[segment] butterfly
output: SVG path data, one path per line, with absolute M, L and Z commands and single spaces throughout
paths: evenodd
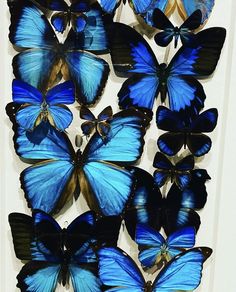
M 198 157 L 204 155 L 210 151 L 212 143 L 210 138 L 202 132 L 206 132 L 208 133 L 213 131 L 217 125 L 218 113 L 217 109 L 212 108 L 203 112 L 192 119 L 192 121 L 187 121 L 180 115 L 176 112 L 173 112 L 166 108 L 161 105 L 157 110 L 156 120 L 158 128 L 168 132 L 159 136 L 157 143 L 160 150 L 167 155 L 172 156 L 179 152 L 181 148 L 187 146 L 190 151 L 193 155 Z
M 59 130 L 63 131 L 68 128 L 72 121 L 73 117 L 71 111 L 63 104 L 73 104 L 75 100 L 74 84 L 70 81 L 65 82 L 54 87 L 50 90 L 44 95 L 34 87 L 20 80 L 15 79 L 12 83 L 12 96 L 13 102 L 17 105 L 19 105 L 19 109 L 16 114 L 16 121 L 20 126 L 26 130 L 32 130 L 44 120 L 45 122 L 46 120 Z
M 205 95 L 204 90 L 197 78 L 205 78 L 213 73 L 217 64 L 225 38 L 226 32 L 224 28 L 212 28 L 204 30 L 195 35 L 195 45 L 192 47 L 182 46 L 174 56 L 168 65 L 164 63 L 159 64 L 149 45 L 143 37 L 133 29 L 126 25 L 118 23 L 114 23 L 112 27 L 113 34 L 111 34 L 111 52 L 112 60 L 116 74 L 121 77 L 129 77 L 123 84 L 118 94 L 120 107 L 125 108 L 132 106 L 143 107 L 152 110 L 155 98 L 160 94 L 162 103 L 164 102 L 168 93 L 169 105 L 170 109 L 177 112 L 184 112 L 191 117 L 197 114 L 204 105 Z
M 8 2 L 10 9 L 11 17 L 11 21 L 9 37 L 12 44 L 22 51 L 13 58 L 13 69 L 15 77 L 37 88 L 44 93 L 62 78 L 74 81 L 77 98 L 80 103 L 88 105 L 95 103 L 105 87 L 109 72 L 109 65 L 102 59 L 91 53 L 107 50 L 107 41 L 100 10 L 96 9 L 91 9 L 87 15 L 87 25 L 83 32 L 78 35 L 71 29 L 64 43 L 60 43 L 55 34 L 49 22 L 39 9 L 31 2 L 26 0 L 24 1 Z
M 132 110 L 126 110 L 114 115 L 109 122 L 110 129 L 104 140 L 97 132 L 92 136 L 82 153 L 80 149 L 76 152 L 66 134 L 58 131 L 47 122 L 43 122 L 36 127 L 33 132 L 28 132 L 14 124 L 12 125 L 15 132 L 14 139 L 14 143 L 17 154 L 26 162 L 32 164 L 21 173 L 20 179 L 29 207 L 33 209 L 40 209 L 48 213 L 58 213 L 62 208 L 73 196 L 78 197 L 81 190 L 90 208 L 105 215 L 119 215 L 122 211 L 132 191 L 134 182 L 133 175 L 123 166 L 132 164 L 139 159 L 142 153 L 144 142 L 145 129 L 151 120 L 142 113 L 134 109 Z M 14 122 L 14 117 L 7 108 L 10 119 Z
M 110 129 L 110 124 L 109 126 L 108 120 L 111 119 L 113 114 L 111 106 L 106 107 L 105 109 L 101 111 L 101 112 L 96 119 L 94 115 L 93 114 L 87 107 L 83 106 L 82 106 L 80 110 L 80 118 L 86 120 L 86 122 L 82 123 L 81 127 L 84 135 L 88 136 L 92 134 L 95 130 L 102 138 L 106 137 Z
M 190 45 L 195 44 L 193 30 L 196 30 L 201 24 L 202 15 L 200 10 L 197 10 L 190 15 L 180 27 L 175 27 L 161 10 L 157 9 L 155 9 L 153 15 L 153 26 L 158 29 L 163 30 L 163 32 L 160 32 L 156 34 L 154 38 L 157 45 L 164 47 L 165 47 L 174 39 L 176 49 L 178 42 L 179 38 L 180 38 L 183 45 L 187 45 L 192 46 Z
M 179 290 L 183 291 L 187 291 L 195 289 L 200 285 L 203 264 L 207 258 L 211 255 L 212 251 L 209 247 L 200 247 L 189 250 L 173 258 L 160 272 L 153 282 L 150 281 L 146 282 L 141 272 L 136 264 L 129 255 L 120 249 L 111 247 L 105 247 L 98 250 L 99 264 L 99 277 L 104 285 L 108 286 L 106 291 L 117 291 L 115 292 L 130 291 L 141 292 L 143 291 L 150 292 Z
M 138 245 L 140 251 L 138 256 L 144 270 L 148 270 L 154 267 L 156 269 L 152 270 L 153 274 L 157 269 L 159 269 L 168 262 L 175 256 L 179 254 L 186 248 L 192 248 L 195 244 L 195 229 L 192 227 L 188 227 L 182 228 L 176 231 L 170 235 L 165 239 L 161 234 L 154 229 L 147 225 L 143 224 L 137 224 L 135 240 Z
M 71 278 L 73 289 L 78 292 L 91 291 L 101 291 L 101 283 L 97 274 L 97 266 L 96 249 L 105 245 L 111 245 L 116 246 L 120 224 L 112 217 L 98 219 L 92 211 L 86 212 L 74 219 L 68 227 L 62 229 L 56 221 L 51 216 L 44 212 L 39 210 L 34 210 L 32 217 L 19 213 L 11 213 L 9 217 L 15 252 L 17 257 L 21 260 L 28 261 L 23 267 L 17 277 L 18 282 L 17 286 L 23 291 L 41 291 L 48 292 L 55 291 L 57 283 L 61 283 L 64 287 L 68 282 L 69 278 Z
M 63 0 L 35 0 L 35 2 L 44 8 L 49 9 L 52 14 L 51 23 L 57 32 L 63 33 L 65 31 L 66 27 L 71 25 L 74 31 L 78 33 L 83 32 L 87 24 L 87 14 L 90 10 L 92 4 L 94 4 L 95 0 L 71 0 L 69 5 Z
M 154 180 L 153 176 L 147 172 L 139 168 L 132 167 L 131 171 L 135 177 L 136 183 L 132 198 L 130 200 L 124 212 L 124 218 L 126 227 L 129 234 L 132 238 L 135 238 L 135 226 L 139 223 L 148 225 L 158 231 L 163 227 L 164 231 L 167 236 L 182 228 L 191 226 L 194 227 L 197 233 L 201 223 L 200 217 L 196 211 L 196 210 L 200 210 L 205 206 L 207 199 L 207 193 L 205 183 L 210 177 L 205 169 L 196 169 L 191 172 L 191 180 L 188 186 L 183 190 L 179 189 L 176 184 L 172 184 L 166 196 L 162 195 Z
M 162 187 L 170 179 L 172 183 L 175 183 L 182 191 L 188 185 L 191 180 L 191 171 L 193 170 L 194 166 L 194 158 L 191 154 L 185 157 L 179 161 L 174 165 L 172 163 L 165 155 L 160 152 L 157 152 L 154 159 L 153 166 L 158 169 L 156 169 L 154 173 L 154 179 L 158 187 Z

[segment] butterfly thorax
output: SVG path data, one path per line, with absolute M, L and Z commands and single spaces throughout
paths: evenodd
M 41 105 L 41 111 L 42 119 L 45 120 L 47 119 L 48 115 L 48 110 L 49 106 L 46 102 L 45 100 L 44 100 Z
M 68 271 L 68 267 L 70 262 L 71 256 L 69 251 L 67 250 L 63 250 L 62 253 L 63 253 L 63 257 L 61 265 L 61 269 L 60 274 L 62 285 L 65 286 L 68 281 L 69 275 Z
M 158 75 L 160 84 L 159 87 L 160 88 L 161 100 L 162 104 L 165 101 L 167 89 L 166 83 L 167 85 L 168 74 L 166 68 L 167 70 L 167 64 L 165 63 L 161 63 L 163 64 L 160 64 Z
M 79 148 L 79 150 L 77 150 L 75 159 L 72 161 L 72 162 L 74 166 L 79 168 L 82 167 L 83 163 L 83 157 L 82 152 Z
M 161 257 L 164 264 L 168 262 L 170 259 L 169 249 L 167 243 L 163 243 L 161 247 Z
M 144 292 L 152 292 L 152 283 L 153 282 L 149 281 L 147 282 L 146 283 L 144 288 Z
M 65 53 L 64 55 L 65 49 L 65 47 L 63 43 L 58 43 L 54 45 L 54 48 L 57 53 L 58 58 L 64 59 Z

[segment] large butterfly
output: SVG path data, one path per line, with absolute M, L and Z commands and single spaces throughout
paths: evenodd
M 201 279 L 203 264 L 207 258 L 211 255 L 212 251 L 209 247 L 200 247 L 189 250 L 173 258 L 161 271 L 156 278 L 153 283 L 150 281 L 146 282 L 141 272 L 136 264 L 129 255 L 120 249 L 111 247 L 104 247 L 98 251 L 99 259 L 99 276 L 103 284 L 107 286 L 106 291 L 112 291 L 121 292 L 125 291 L 134 292 L 155 292 L 174 291 L 178 290 L 185 291 L 191 291 L 195 289 L 199 286 Z
M 110 126 L 108 122 L 112 117 L 113 114 L 111 106 L 109 106 L 102 110 L 96 119 L 95 117 L 91 111 L 86 107 L 82 106 L 80 110 L 80 118 L 86 120 L 83 124 L 82 122 L 81 128 L 83 132 L 84 135 L 88 136 L 92 134 L 95 130 L 102 138 L 105 138 L 108 133 L 110 129 Z
M 56 221 L 49 215 L 41 211 L 35 210 L 32 217 L 19 213 L 11 213 L 9 217 L 15 252 L 17 257 L 21 260 L 28 261 L 21 270 L 17 277 L 18 281 L 17 287 L 24 291 L 50 292 L 54 291 L 58 282 L 65 286 L 70 278 L 75 292 L 94 291 L 101 292 L 101 283 L 97 276 L 97 268 L 96 249 L 105 245 L 116 246 L 120 226 L 116 219 L 112 217 L 98 219 L 93 212 L 89 211 L 79 216 L 66 228 L 62 229 Z
M 14 103 L 20 106 L 16 114 L 16 121 L 20 126 L 26 130 L 32 130 L 43 121 L 47 121 L 59 130 L 63 131 L 68 128 L 72 121 L 73 117 L 71 111 L 63 104 L 70 104 L 74 103 L 75 99 L 75 95 L 73 82 L 69 81 L 65 82 L 54 87 L 50 90 L 44 95 L 34 87 L 22 81 L 18 80 L 13 80 L 12 85 L 12 98 Z
M 49 9 L 52 15 L 51 18 L 51 22 L 53 26 L 57 32 L 63 33 L 66 27 L 71 25 L 75 32 L 80 33 L 85 29 L 87 22 L 87 14 L 90 10 L 91 6 L 97 0 L 70 0 L 70 6 L 63 0 L 35 0 L 35 2 L 44 8 Z
M 131 237 L 135 238 L 135 227 L 137 223 L 147 224 L 158 231 L 163 227 L 166 234 L 169 235 L 181 228 L 190 226 L 194 227 L 197 233 L 201 222 L 200 217 L 196 211 L 202 209 L 205 205 L 207 198 L 207 193 L 205 183 L 210 178 L 206 171 L 202 169 L 196 169 L 191 172 L 191 180 L 188 186 L 184 190 L 180 190 L 175 184 L 172 185 L 167 195 L 166 196 L 162 195 L 159 189 L 155 184 L 153 176 L 141 169 L 137 168 L 131 168 L 136 178 L 136 187 L 133 196 L 125 210 L 124 218 L 126 227 Z
M 46 18 L 42 13 L 31 1 L 20 1 L 8 2 L 11 14 L 11 21 L 9 38 L 13 45 L 22 51 L 13 58 L 13 69 L 15 77 L 37 88 L 44 93 L 63 77 L 66 80 L 71 79 L 75 84 L 77 98 L 80 103 L 89 105 L 95 103 L 100 95 L 101 95 L 107 80 L 109 72 L 109 65 L 103 60 L 90 52 L 96 52 L 107 50 L 107 41 L 100 10 L 95 8 L 90 10 L 87 15 L 87 24 L 85 29 L 79 34 L 77 34 L 71 29 L 64 43 L 59 42 L 50 24 Z
M 182 46 L 172 59 L 168 66 L 166 63 L 159 64 L 149 45 L 143 37 L 133 29 L 125 24 L 115 23 L 112 25 L 111 42 L 111 54 L 115 70 L 117 75 L 129 77 L 123 84 L 121 89 L 118 94 L 119 100 L 119 104 L 123 109 L 132 106 L 144 107 L 152 110 L 155 98 L 160 94 L 162 103 L 164 102 L 168 93 L 170 109 L 178 112 L 182 111 L 189 112 L 190 115 L 196 115 L 204 105 L 205 95 L 202 85 L 196 78 L 205 78 L 211 75 L 215 70 L 225 38 L 226 32 L 224 28 L 212 28 L 199 32 L 195 37 L 195 45 L 192 47 Z
M 150 120 L 146 118 L 143 114 L 135 110 L 126 110 L 114 115 L 111 121 L 109 121 L 110 129 L 104 140 L 97 132 L 91 137 L 82 154 L 81 150 L 75 151 L 68 137 L 65 133 L 58 131 L 47 122 L 43 122 L 31 132 L 26 131 L 20 127 L 14 126 L 15 132 L 14 140 L 17 154 L 25 161 L 34 165 L 25 169 L 21 174 L 21 183 L 29 206 L 33 209 L 40 209 L 48 213 L 57 213 L 73 195 L 78 196 L 81 190 L 90 208 L 106 215 L 119 215 L 123 209 L 132 191 L 134 181 L 133 174 L 122 166 L 132 164 L 139 159 L 142 153 L 144 142 L 145 128 L 148 124 Z M 14 118 L 9 108 L 7 108 L 10 118 L 14 123 Z
M 154 159 L 153 166 L 158 169 L 156 169 L 154 173 L 154 177 L 155 183 L 159 186 L 157 187 L 161 187 L 169 181 L 167 180 L 171 180 L 171 183 L 174 183 L 182 190 L 188 186 L 191 180 L 191 171 L 193 170 L 194 166 L 194 159 L 193 155 L 189 155 L 185 157 L 179 161 L 174 165 L 172 163 L 165 155 L 160 152 L 157 152 Z
M 171 234 L 165 239 L 159 232 L 149 226 L 145 224 L 137 224 L 136 231 L 135 240 L 138 245 L 139 251 L 139 260 L 141 263 L 144 270 L 150 271 L 153 273 L 160 268 L 169 261 L 175 256 L 181 253 L 184 249 L 188 248 L 192 248 L 195 244 L 195 229 L 192 227 L 188 227 L 182 228 Z M 150 270 L 152 267 L 152 271 Z
M 210 138 L 206 135 L 202 133 L 206 132 L 208 133 L 213 131 L 217 124 L 218 114 L 218 109 L 212 108 L 203 112 L 192 119 L 192 121 L 186 121 L 182 116 L 175 112 L 173 112 L 166 108 L 162 106 L 160 106 L 157 111 L 156 120 L 158 128 L 168 132 L 159 136 L 157 143 L 160 150 L 167 155 L 172 156 L 179 152 L 181 148 L 187 146 L 190 151 L 193 155 L 198 157 L 204 155 L 210 151 L 212 143 Z
M 153 15 L 153 26 L 158 29 L 163 30 L 163 32 L 160 32 L 156 34 L 154 38 L 157 45 L 164 47 L 165 47 L 174 39 L 176 49 L 178 42 L 179 38 L 180 38 L 183 45 L 190 45 L 195 44 L 193 31 L 197 29 L 201 24 L 202 15 L 200 10 L 197 10 L 191 14 L 187 20 L 179 27 L 175 27 L 163 12 L 159 9 L 155 9 Z

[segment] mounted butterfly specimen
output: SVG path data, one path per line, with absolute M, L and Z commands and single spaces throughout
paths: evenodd
M 194 166 L 194 158 L 191 154 L 185 157 L 179 161 L 174 165 L 172 163 L 165 155 L 160 152 L 157 152 L 154 159 L 153 166 L 158 169 L 156 169 L 154 173 L 154 177 L 155 183 L 159 186 L 157 187 L 161 187 L 169 181 L 167 180 L 171 180 L 171 183 L 175 183 L 178 188 L 182 190 L 188 186 L 191 180 L 191 171 L 193 170 Z
M 136 228 L 136 233 L 135 240 L 138 245 L 139 251 L 139 260 L 141 263 L 144 270 L 148 272 L 154 273 L 158 269 L 159 269 L 168 262 L 175 256 L 179 254 L 187 248 L 192 248 L 195 244 L 195 229 L 192 227 L 188 227 L 182 228 L 178 230 L 170 235 L 165 239 L 159 232 L 147 225 L 143 224 L 138 224 Z
M 217 109 L 213 108 L 207 110 L 196 116 L 190 121 L 185 121 L 184 117 L 175 112 L 173 112 L 167 108 L 160 106 L 157 111 L 156 119 L 157 127 L 162 130 L 169 132 L 161 135 L 158 139 L 157 144 L 160 150 L 167 155 L 172 156 L 178 153 L 182 147 L 186 148 L 186 145 L 189 150 L 193 155 L 198 157 L 204 155 L 210 151 L 212 143 L 210 138 L 202 133 L 208 133 L 213 131 L 217 125 L 218 113 Z
M 29 207 L 33 209 L 40 209 L 48 213 L 58 213 L 68 200 L 72 199 L 73 195 L 77 198 L 81 190 L 90 208 L 105 215 L 119 215 L 122 211 L 132 191 L 134 183 L 133 174 L 123 166 L 127 165 L 131 165 L 139 159 L 142 153 L 144 143 L 145 127 L 147 127 L 150 121 L 144 114 L 136 110 L 126 110 L 114 115 L 109 122 L 110 129 L 104 140 L 97 132 L 92 136 L 82 153 L 80 149 L 75 151 L 68 137 L 65 133 L 58 131 L 47 122 L 43 122 L 32 132 L 28 132 L 15 124 L 13 128 L 15 132 L 14 139 L 16 153 L 26 162 L 33 164 L 21 173 L 20 179 Z M 7 111 L 14 124 L 14 109 L 8 107 Z
M 66 27 L 71 25 L 74 31 L 78 33 L 82 32 L 85 28 L 87 23 L 87 14 L 90 10 L 92 4 L 94 4 L 97 0 L 71 0 L 69 5 L 63 0 L 35 0 L 34 2 L 47 9 L 51 11 L 52 16 L 51 17 L 51 23 L 57 32 L 63 33 L 65 31 Z
M 31 131 L 38 125 L 43 121 L 49 121 L 50 124 L 58 129 L 58 130 L 63 131 L 68 128 L 74 118 L 70 110 L 64 104 L 73 104 L 75 101 L 75 93 L 74 86 L 73 82 L 69 81 L 65 82 L 54 87 L 50 90 L 44 95 L 34 87 L 22 81 L 14 79 L 12 83 L 12 96 L 13 102 L 17 105 L 19 105 L 19 109 L 16 113 L 16 121 L 19 125 L 21 127 L 26 130 Z
M 195 45 L 194 36 L 195 36 L 193 32 L 191 31 L 193 31 L 200 27 L 201 24 L 202 14 L 200 10 L 197 10 L 191 14 L 187 20 L 179 27 L 175 27 L 161 10 L 157 9 L 155 9 L 153 15 L 153 26 L 158 29 L 163 30 L 163 32 L 160 32 L 156 34 L 154 38 L 157 45 L 164 47 L 168 46 L 170 42 L 174 39 L 175 49 L 177 46 L 178 42 L 179 38 L 180 38 L 183 45 L 187 45 L 190 46 Z
M 98 251 L 99 261 L 99 277 L 104 285 L 108 286 L 105 291 L 117 291 L 115 292 L 130 291 L 140 292 L 143 291 L 147 292 L 170 291 L 174 291 L 178 290 L 185 291 L 191 291 L 197 288 L 201 281 L 203 264 L 211 254 L 212 250 L 207 247 L 200 247 L 189 250 L 174 257 L 160 272 L 153 282 L 150 281 L 146 282 L 141 272 L 136 264 L 129 255 L 120 249 L 109 247 L 104 247 Z
M 75 85 L 77 101 L 82 104 L 89 105 L 94 104 L 102 93 L 108 77 L 109 71 L 109 65 L 102 59 L 91 53 L 97 53 L 107 50 L 107 40 L 100 9 L 94 8 L 87 13 L 87 24 L 84 30 L 79 34 L 77 34 L 71 29 L 64 43 L 60 43 L 55 34 L 50 24 L 39 8 L 35 6 L 32 2 L 27 0 L 23 1 L 8 2 L 10 9 L 11 17 L 11 21 L 9 37 L 12 43 L 18 50 L 22 51 L 13 58 L 13 70 L 15 77 L 37 88 L 43 93 L 47 92 L 56 83 L 63 77 L 66 80 L 72 80 Z
M 87 107 L 83 106 L 82 106 L 80 110 L 80 118 L 86 120 L 86 122 L 82 123 L 81 127 L 84 135 L 89 136 L 95 131 L 103 138 L 105 138 L 110 130 L 110 126 L 108 122 L 111 118 L 112 120 L 113 112 L 111 106 L 109 106 L 102 110 L 100 114 L 99 114 L 97 118 L 96 119 L 94 115 Z
M 200 217 L 196 210 L 200 210 L 205 206 L 207 199 L 207 193 L 205 183 L 210 177 L 205 169 L 196 169 L 191 172 L 191 180 L 188 186 L 183 190 L 179 189 L 176 184 L 172 184 L 166 196 L 162 195 L 154 180 L 153 176 L 147 172 L 139 168 L 131 168 L 136 179 L 136 187 L 134 193 L 125 210 L 124 215 L 125 224 L 129 234 L 133 238 L 135 238 L 136 226 L 139 223 L 148 225 L 158 231 L 163 227 L 166 235 L 168 236 L 174 232 L 182 228 L 191 226 L 194 227 L 197 233 L 201 223 Z
M 209 77 L 214 71 L 220 56 L 221 50 L 224 43 L 226 32 L 224 28 L 212 28 L 199 32 L 195 37 L 195 45 L 192 47 L 182 46 L 174 56 L 168 65 L 164 63 L 159 64 L 151 48 L 144 38 L 132 28 L 126 25 L 118 23 L 114 23 L 111 27 L 113 33 L 110 34 L 111 46 L 111 54 L 116 74 L 122 77 L 129 77 L 123 84 L 118 94 L 120 107 L 125 108 L 132 106 L 148 108 L 152 110 L 155 98 L 160 94 L 162 102 L 165 102 L 167 95 L 170 109 L 177 112 L 183 112 L 191 117 L 198 114 L 204 105 L 204 101 L 206 97 L 202 85 L 197 79 Z
M 19 213 L 11 213 L 9 217 L 15 252 L 17 257 L 21 260 L 28 261 L 23 267 L 17 277 L 18 282 L 17 285 L 22 291 L 35 291 L 50 292 L 55 290 L 58 283 L 64 286 L 68 284 L 68 280 L 71 279 L 73 290 L 77 292 L 92 291 L 101 292 L 101 283 L 97 274 L 97 266 L 96 249 L 105 245 L 116 246 L 120 224 L 112 217 L 98 219 L 93 212 L 89 211 L 79 216 L 66 228 L 62 229 L 56 221 L 49 215 L 39 210 L 35 210 L 32 217 Z M 106 228 L 105 231 L 102 226 Z

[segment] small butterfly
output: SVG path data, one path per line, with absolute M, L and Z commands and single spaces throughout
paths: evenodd
M 205 183 L 210 177 L 205 169 L 196 169 L 191 171 L 191 180 L 188 186 L 183 190 L 179 189 L 176 184 L 172 184 L 166 196 L 162 195 L 154 180 L 153 176 L 141 169 L 132 167 L 130 170 L 135 175 L 136 183 L 132 198 L 130 200 L 124 212 L 124 218 L 126 227 L 131 237 L 135 239 L 135 233 L 136 231 L 135 226 L 139 223 L 148 225 L 158 231 L 163 227 L 165 234 L 169 235 L 182 228 L 191 226 L 195 228 L 197 233 L 201 222 L 200 217 L 196 211 L 201 209 L 205 206 L 207 199 L 207 193 Z
M 157 33 L 154 38 L 157 45 L 164 47 L 166 47 L 174 38 L 175 44 L 175 49 L 177 46 L 178 42 L 179 38 L 180 38 L 183 45 L 187 45 L 190 46 L 195 44 L 194 37 L 195 36 L 192 31 L 197 29 L 201 24 L 202 15 L 200 10 L 197 10 L 192 14 L 189 17 L 180 27 L 175 27 L 161 10 L 157 9 L 155 9 L 153 15 L 153 26 L 158 29 L 163 30 L 163 32 Z
M 189 183 L 191 180 L 191 171 L 193 170 L 194 166 L 194 159 L 193 155 L 189 155 L 185 157 L 179 161 L 174 165 L 172 163 L 165 155 L 160 152 L 157 152 L 154 159 L 153 166 L 158 169 L 156 169 L 154 173 L 154 179 L 158 187 L 162 187 L 170 179 L 172 184 L 173 183 L 174 183 L 182 190 L 187 187 Z
M 53 29 L 42 11 L 29 0 L 19 1 L 8 2 L 11 15 L 11 21 L 9 37 L 11 42 L 20 52 L 13 59 L 13 70 L 15 77 L 35 87 L 42 92 L 45 93 L 63 77 L 66 80 L 71 80 L 75 83 L 76 97 L 81 104 L 88 105 L 94 104 L 101 95 L 106 83 L 109 72 L 109 65 L 102 59 L 98 57 L 93 53 L 105 52 L 108 48 L 108 43 L 102 18 L 101 11 L 95 8 L 90 10 L 87 14 L 87 23 L 85 29 L 78 35 L 71 29 L 63 43 L 59 42 Z
M 143 291 L 147 292 L 170 291 L 175 290 L 188 291 L 196 289 L 199 286 L 201 279 L 203 264 L 211 254 L 212 250 L 207 247 L 200 247 L 191 249 L 176 256 L 162 269 L 153 282 L 150 281 L 146 282 L 141 272 L 136 264 L 129 255 L 120 249 L 111 247 L 105 247 L 98 250 L 99 264 L 99 275 L 100 279 L 104 285 L 109 286 L 104 290 L 109 291 L 123 292 L 121 291 L 132 291 L 139 292 Z
M 167 155 L 172 156 L 179 152 L 181 148 L 187 146 L 190 151 L 193 155 L 198 157 L 204 155 L 210 151 L 212 143 L 210 138 L 206 135 L 202 133 L 206 132 L 208 133 L 213 131 L 217 125 L 218 113 L 217 109 L 213 108 L 209 109 L 194 117 L 191 121 L 187 121 L 180 115 L 176 112 L 173 112 L 168 109 L 164 107 L 160 106 L 157 111 L 156 120 L 158 128 L 165 131 L 169 131 L 166 133 L 161 135 L 158 139 L 157 144 L 160 150 Z
M 119 215 L 124 208 L 128 199 L 132 192 L 134 183 L 133 174 L 123 166 L 131 165 L 139 159 L 142 153 L 146 128 L 150 121 L 144 114 L 134 109 L 126 110 L 114 115 L 109 122 L 110 130 L 104 139 L 97 132 L 91 137 L 83 152 L 79 149 L 75 151 L 67 135 L 63 132 L 59 132 L 47 122 L 42 122 L 31 132 L 26 131 L 16 124 L 12 115 L 13 110 L 8 110 L 8 105 L 7 111 L 13 124 L 13 128 L 15 132 L 14 139 L 14 143 L 16 152 L 25 162 L 33 164 L 22 172 L 20 178 L 22 187 L 25 193 L 25 197 L 30 208 L 35 209 L 40 209 L 48 213 L 58 213 L 72 197 L 78 198 L 81 190 L 90 208 L 105 215 Z
M 110 126 L 108 122 L 112 117 L 113 114 L 111 106 L 106 107 L 98 116 L 96 119 L 94 115 L 93 114 L 87 107 L 83 106 L 82 106 L 80 110 L 80 118 L 87 120 L 81 126 L 84 135 L 89 136 L 95 131 L 103 138 L 105 138 L 110 130 Z
M 32 131 L 33 129 L 43 121 L 49 121 L 50 124 L 58 129 L 58 130 L 63 131 L 68 128 L 72 121 L 73 117 L 71 111 L 63 104 L 73 104 L 75 101 L 75 93 L 74 86 L 73 82 L 69 81 L 65 82 L 54 87 L 50 90 L 44 95 L 34 87 L 22 81 L 18 80 L 13 80 L 12 85 L 12 98 L 14 103 L 20 106 L 16 113 L 16 121 L 23 129 Z
M 51 216 L 44 212 L 39 210 L 34 210 L 32 217 L 19 213 L 11 213 L 9 217 L 15 252 L 17 257 L 21 260 L 28 261 L 23 267 L 17 277 L 18 282 L 17 285 L 22 291 L 39 291 L 48 292 L 55 291 L 58 282 L 65 287 L 70 277 L 74 291 L 78 292 L 91 291 L 101 292 L 101 283 L 97 274 L 97 266 L 96 249 L 105 245 L 116 246 L 119 232 L 120 224 L 114 217 L 110 217 L 98 219 L 93 212 L 89 211 L 79 216 L 66 228 L 62 229 L 56 221 Z
M 197 115 L 204 105 L 205 93 L 201 83 L 196 79 L 201 78 L 205 78 L 211 75 L 214 71 L 220 56 L 221 50 L 224 43 L 226 32 L 224 28 L 212 28 L 204 30 L 195 35 L 195 43 L 193 47 L 182 46 L 174 56 L 168 65 L 164 63 L 159 64 L 150 46 L 142 36 L 129 26 L 119 23 L 113 23 L 111 31 L 111 53 L 113 65 L 116 73 L 119 76 L 128 78 L 123 84 L 118 94 L 120 107 L 127 108 L 132 106 L 148 108 L 152 110 L 155 99 L 160 94 L 162 103 L 166 100 L 168 94 L 169 105 L 170 109 L 177 112 L 183 112 L 191 117 Z
M 80 33 L 85 29 L 87 22 L 87 12 L 89 12 L 92 4 L 96 1 L 94 0 L 70 0 L 70 6 L 63 0 L 35 0 L 34 2 L 45 8 L 50 10 L 52 14 L 51 23 L 57 32 L 63 33 L 67 26 L 71 25 L 73 29 L 76 33 Z
M 139 260 L 141 263 L 144 270 L 149 272 L 152 267 L 152 273 L 159 269 L 168 262 L 175 256 L 181 253 L 184 249 L 188 248 L 192 248 L 195 244 L 195 229 L 192 227 L 188 227 L 182 228 L 171 234 L 165 239 L 160 233 L 151 227 L 147 225 L 143 224 L 137 224 L 135 240 L 138 245 L 139 251 Z

